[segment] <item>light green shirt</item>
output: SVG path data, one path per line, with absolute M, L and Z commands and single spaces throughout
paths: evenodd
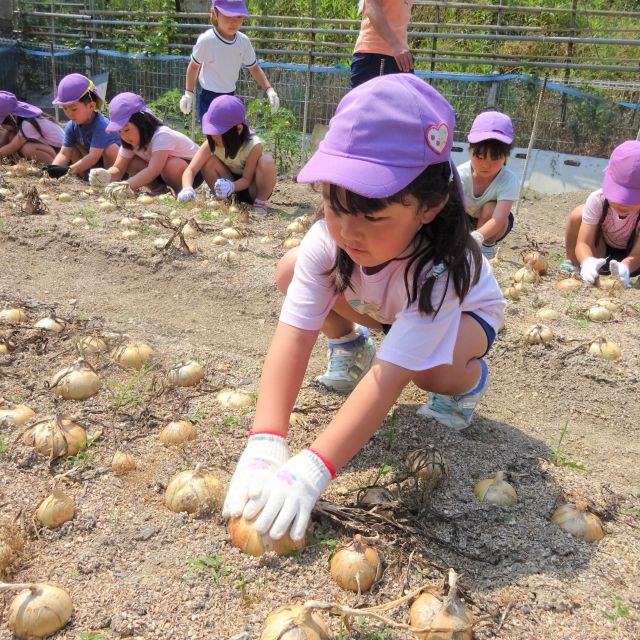
M 506 166 L 501 169 L 494 179 L 481 195 L 475 197 L 473 188 L 471 162 L 469 161 L 457 167 L 460 176 L 464 191 L 466 202 L 466 209 L 468 214 L 472 217 L 477 218 L 479 210 L 488 202 L 496 202 L 508 200 L 515 202 L 518 198 L 519 186 L 517 176 L 510 170 Z

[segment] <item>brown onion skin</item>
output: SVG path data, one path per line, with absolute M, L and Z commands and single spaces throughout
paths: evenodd
M 274 610 L 268 615 L 259 640 L 330 640 L 331 636 L 323 619 L 319 614 L 309 609 L 305 609 L 303 605 L 285 605 Z
M 355 592 L 367 592 L 381 575 L 381 562 L 380 557 L 376 550 L 362 541 L 361 536 L 356 535 L 352 544 L 336 552 L 330 562 L 330 574 L 337 585 L 343 589 Z
M 45 583 L 36 583 L 30 588 L 19 592 L 11 602 L 8 612 L 8 625 L 11 632 L 17 637 L 23 640 L 37 640 L 50 636 L 66 625 L 73 612 L 73 604 L 67 591 L 60 587 Z
M 262 535 L 256 532 L 251 521 L 246 521 L 242 515 L 236 518 L 230 518 L 227 524 L 232 544 L 246 554 L 258 557 L 269 551 L 273 551 L 280 556 L 286 556 L 294 554 L 302 549 L 306 546 L 306 537 L 299 541 L 293 541 L 288 534 L 277 540 L 272 539 L 268 534 Z

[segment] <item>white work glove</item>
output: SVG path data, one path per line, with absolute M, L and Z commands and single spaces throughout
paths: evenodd
M 599 277 L 599 269 L 606 263 L 606 259 L 595 258 L 590 256 L 585 259 L 581 264 L 580 275 L 583 281 L 594 284 L 596 279 Z
M 270 104 L 272 114 L 276 113 L 280 106 L 280 101 L 278 96 L 275 90 L 271 87 L 269 87 L 266 92 L 266 94 Z
M 105 193 L 110 196 L 119 196 L 129 198 L 135 197 L 135 193 L 130 187 L 127 181 L 121 181 L 117 182 L 111 182 L 105 186 Z
M 196 194 L 195 190 L 191 187 L 184 188 L 177 194 L 176 199 L 179 202 L 186 202 L 196 198 Z
M 95 168 L 90 170 L 89 175 L 89 182 L 90 186 L 105 186 L 111 182 L 111 175 L 107 169 L 101 168 Z
M 260 495 L 267 481 L 288 459 L 288 447 L 286 438 L 278 435 L 265 433 L 257 433 L 249 436 L 247 445 L 238 462 L 230 483 L 226 498 L 223 507 L 222 514 L 225 519 L 241 515 L 248 500 Z
M 609 264 L 610 273 L 614 277 L 620 280 L 625 288 L 631 288 L 630 279 L 630 272 L 628 267 L 625 263 L 614 260 L 611 260 Z
M 484 241 L 484 237 L 482 233 L 476 230 L 475 230 L 470 233 L 471 237 L 475 240 L 478 245 L 478 246 L 482 247 Z
M 323 461 L 309 449 L 305 449 L 285 463 L 265 484 L 259 496 L 252 498 L 245 507 L 243 513 L 245 519 L 252 519 L 260 513 L 254 524 L 255 530 L 262 535 L 268 532 L 272 539 L 280 539 L 288 532 L 293 541 L 302 539 L 305 535 L 311 511 L 319 497 L 326 489 L 332 478 L 332 474 Z
M 234 185 L 232 181 L 224 178 L 220 178 L 215 181 L 214 188 L 216 198 L 221 199 L 227 199 L 234 191 Z
M 179 102 L 179 106 L 180 110 L 183 114 L 188 115 L 191 113 L 193 107 L 194 97 L 194 92 L 186 90 L 184 94 L 181 98 Z

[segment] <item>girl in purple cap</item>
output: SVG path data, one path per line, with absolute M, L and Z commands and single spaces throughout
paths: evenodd
M 565 232 L 566 259 L 559 267 L 566 272 L 579 272 L 582 280 L 594 285 L 600 273 L 608 273 L 620 279 L 625 287 L 630 287 L 630 277 L 640 273 L 640 141 L 629 140 L 615 148 L 604 171 L 604 178 L 602 188 L 590 194 L 585 203 L 575 208 L 569 216 Z
M 271 154 L 265 153 L 262 139 L 249 129 L 246 119 L 246 112 L 243 102 L 235 96 L 222 96 L 211 103 L 202 121 L 202 130 L 207 136 L 207 140 L 202 145 L 182 176 L 182 189 L 176 199 L 182 202 L 195 198 L 195 177 L 203 170 L 207 176 L 207 182 L 214 192 L 217 198 L 223 200 L 235 195 L 238 201 L 253 204 L 254 214 L 268 214 L 267 201 L 275 187 L 276 179 L 276 166 Z
M 62 146 L 63 138 L 63 131 L 59 125 L 43 114 L 42 110 L 30 104 L 18 100 L 14 94 L 6 91 L 0 91 L 0 121 L 3 125 L 0 129 L 0 157 L 5 157 L 17 154 L 25 158 L 46 164 L 50 164 Z
M 108 169 L 96 168 L 90 172 L 89 181 L 92 186 L 105 186 L 106 193 L 130 196 L 139 188 L 146 187 L 155 194 L 165 191 L 167 186 L 175 191 L 180 190 L 182 175 L 198 150 L 197 144 L 183 134 L 163 124 L 146 105 L 142 97 L 134 93 L 124 92 L 115 96 L 109 106 L 110 121 L 105 129 L 109 132 L 117 132 L 121 141 L 121 146 L 113 166 Z M 213 174 L 209 167 L 203 167 L 203 174 L 212 178 Z M 203 175 L 199 173 L 195 178 L 197 185 L 203 181 Z
M 431 402 L 417 412 L 453 429 L 467 428 L 489 381 L 485 356 L 502 324 L 505 301 L 489 266 L 469 232 L 469 224 L 451 155 L 454 126 L 454 110 L 438 92 L 422 80 L 408 73 L 375 78 L 350 91 L 341 101 L 317 152 L 300 172 L 297 181 L 318 183 L 322 190 L 323 216 L 308 232 L 298 249 L 284 255 L 278 266 L 277 283 L 287 296 L 263 367 L 253 428 L 231 480 L 222 515 L 257 518 L 254 529 L 280 539 L 289 529 L 293 540 L 304 537 L 311 510 L 338 470 L 354 456 L 376 432 L 405 387 L 412 383 L 432 393 Z M 352 392 L 326 428 L 303 450 L 289 459 L 287 440 L 289 421 L 319 331 L 329 337 L 329 366 L 321 381 L 326 387 Z M 365 327 L 384 333 L 378 355 Z

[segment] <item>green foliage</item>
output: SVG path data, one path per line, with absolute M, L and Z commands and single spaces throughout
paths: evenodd
M 94 631 L 85 631 L 80 634 L 79 640 L 104 640 L 104 634 Z
M 73 211 L 69 213 L 75 217 L 81 217 L 85 218 L 88 226 L 93 229 L 97 228 L 98 224 L 96 211 L 92 209 L 81 209 Z
M 251 606 L 257 602 L 257 597 L 249 593 L 246 582 L 243 580 L 237 580 L 235 583 L 235 587 L 239 592 L 245 605 L 247 606 Z
M 334 555 L 338 548 L 339 544 L 338 540 L 332 537 L 333 531 L 325 526 L 320 526 L 310 530 L 307 536 L 307 546 L 310 547 L 319 545 L 329 549 L 331 558 Z
M 147 105 L 162 121 L 166 121 L 171 127 L 188 135 L 190 133 L 192 116 L 181 113 L 179 106 L 179 101 L 183 94 L 181 90 L 174 88 L 164 93 L 158 98 Z
M 567 418 L 559 436 L 557 440 L 556 440 L 552 449 L 552 463 L 556 466 L 561 466 L 570 468 L 581 471 L 586 471 L 586 468 L 580 464 L 569 460 L 561 449 L 563 441 L 568 430 L 569 418 Z
M 186 562 L 190 569 L 184 577 L 185 582 L 190 582 L 196 573 L 201 572 L 209 574 L 213 579 L 216 585 L 220 585 L 221 580 L 231 572 L 230 568 L 225 565 L 222 560 L 219 553 L 213 556 L 207 554 L 194 559 L 188 559 Z
M 92 438 L 88 438 L 85 442 L 81 443 L 78 453 L 73 456 L 70 456 L 65 460 L 65 464 L 69 467 L 89 466 L 92 465 L 94 460 L 93 454 L 87 450 L 93 446 L 94 441 Z
M 621 618 L 626 618 L 630 616 L 629 608 L 625 605 L 619 596 L 609 591 L 603 592 L 609 597 L 614 607 L 614 612 L 612 613 L 602 610 L 601 613 L 603 617 L 613 623 L 614 629 L 617 629 Z
M 393 629 L 386 626 L 382 628 L 371 630 L 363 618 L 356 618 L 355 624 L 352 625 L 350 629 L 346 629 L 342 620 L 340 621 L 340 625 L 338 633 L 338 640 L 393 640 Z
M 143 401 L 135 389 L 149 372 L 150 373 L 157 365 L 153 363 L 146 366 L 138 372 L 128 381 L 124 384 L 120 384 L 114 381 L 106 380 L 106 384 L 114 390 L 113 406 L 117 409 L 123 409 L 132 406 L 137 406 Z
M 4 454 L 8 448 L 5 440 L 3 436 L 0 436 L 0 455 Z

